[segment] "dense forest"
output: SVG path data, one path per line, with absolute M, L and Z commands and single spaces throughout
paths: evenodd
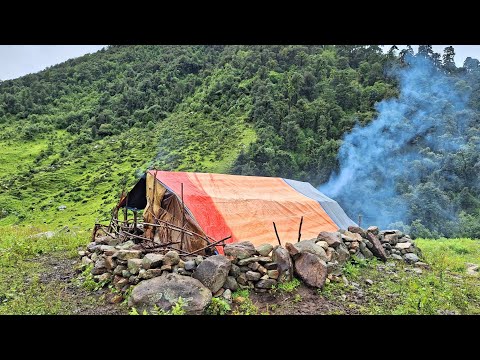
M 434 53 L 430 45 L 420 46 L 416 55 L 411 47 L 401 51 L 393 47 L 385 53 L 380 46 L 267 46 L 110 46 L 96 53 L 67 61 L 38 73 L 0 83 L 0 147 L 3 153 L 0 168 L 0 224 L 39 222 L 56 225 L 67 223 L 89 226 L 95 218 L 106 218 L 122 187 L 131 186 L 145 169 L 152 166 L 168 170 L 225 172 L 248 175 L 278 176 L 308 181 L 317 186 L 327 182 L 332 174 L 340 170 L 338 154 L 345 136 L 356 127 L 365 127 L 379 114 L 376 104 L 386 99 L 394 99 L 400 96 L 399 78 L 393 75 L 394 70 L 411 66 L 411 57 L 425 58 L 440 72 L 468 95 L 468 109 L 442 112 L 445 133 L 468 134 L 465 146 L 449 152 L 447 157 L 416 141 L 416 151 L 428 153 L 435 169 L 418 166 L 415 181 L 407 186 L 399 181 L 395 195 L 404 199 L 411 211 L 398 219 L 419 235 L 445 236 L 464 235 L 480 237 L 480 202 L 478 141 L 480 94 L 480 69 L 478 60 L 467 58 L 463 67 L 456 68 L 454 48 L 448 46 L 442 54 Z M 349 207 L 349 200 L 340 197 L 339 202 L 354 219 L 359 206 Z M 453 204 L 454 217 L 439 210 L 443 203 Z M 454 125 L 461 116 L 470 119 L 466 128 L 460 129 Z

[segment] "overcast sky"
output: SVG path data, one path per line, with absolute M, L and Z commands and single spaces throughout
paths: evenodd
M 27 74 L 37 72 L 42 70 L 49 66 L 63 62 L 69 59 L 81 56 L 87 53 L 92 53 L 98 51 L 106 45 L 0 45 L 0 80 L 4 80 L 16 78 Z
M 0 80 L 4 80 L 16 78 L 31 73 L 37 72 L 42 70 L 49 66 L 89 53 L 96 52 L 106 45 L 0 45 Z M 470 57 L 480 59 L 480 45 L 454 45 L 456 54 L 455 58 L 457 66 L 462 66 L 466 57 Z M 443 54 L 443 50 L 447 45 L 433 45 L 434 51 Z M 383 49 L 387 52 L 391 45 L 386 45 Z M 416 53 L 418 46 L 413 46 Z M 405 46 L 398 45 L 399 49 Z

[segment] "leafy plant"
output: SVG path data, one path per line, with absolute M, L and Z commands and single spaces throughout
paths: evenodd
M 278 289 L 284 291 L 288 293 L 292 292 L 301 284 L 299 280 L 297 278 L 293 278 L 291 281 L 278 283 L 276 287 Z
M 231 311 L 231 308 L 228 302 L 224 299 L 216 297 L 214 297 L 209 305 L 206 310 L 206 314 L 211 315 L 224 315 Z

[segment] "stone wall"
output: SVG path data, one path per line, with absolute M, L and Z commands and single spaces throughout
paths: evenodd
M 350 226 L 347 230 L 341 230 L 337 232 L 321 232 L 317 238 L 276 246 L 265 244 L 256 247 L 248 241 L 225 245 L 224 255 L 204 256 L 184 256 L 173 250 L 155 253 L 145 253 L 140 246 L 128 241 L 121 243 L 118 239 L 104 236 L 96 238 L 95 242 L 90 243 L 85 251 L 79 251 L 82 267 L 78 270 L 83 270 L 90 264 L 94 265 L 91 272 L 95 281 L 106 283 L 111 282 L 121 295 L 111 296 L 111 302 L 121 301 L 126 293 L 131 291 L 129 305 L 141 310 L 151 308 L 155 305 L 168 311 L 180 297 L 187 300 L 186 313 L 200 314 L 210 302 L 212 297 L 223 297 L 227 302 L 232 302 L 232 292 L 246 288 L 259 292 L 265 292 L 274 287 L 278 282 L 291 280 L 295 276 L 311 287 L 322 288 L 328 279 L 332 280 L 342 275 L 343 265 L 353 256 L 359 259 L 369 259 L 375 257 L 385 262 L 388 258 L 409 263 L 419 262 L 420 251 L 415 245 L 412 239 L 398 230 L 380 230 L 376 226 L 365 229 Z

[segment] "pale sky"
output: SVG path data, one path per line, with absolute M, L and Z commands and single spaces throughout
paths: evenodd
M 480 60 L 480 45 L 452 45 L 455 50 L 455 62 L 458 68 L 462 66 L 464 61 L 467 57 L 475 58 Z M 432 45 L 434 51 L 443 56 L 443 50 L 450 45 Z M 392 45 L 386 45 L 382 48 L 386 53 Z M 411 45 L 416 54 L 418 50 L 418 45 Z M 400 50 L 406 47 L 406 45 L 396 45 Z
M 65 61 L 69 59 L 81 56 L 88 53 L 92 53 L 98 51 L 106 45 L 0 45 L 0 80 L 4 80 L 13 79 L 30 73 L 34 73 L 42 70 L 48 67 Z
M 4 80 L 13 79 L 31 73 L 38 72 L 48 67 L 85 54 L 96 52 L 106 45 L 0 45 L 0 80 Z M 465 58 L 469 56 L 473 58 L 480 59 L 480 45 L 454 45 L 456 54 L 455 59 L 457 66 L 462 66 Z M 443 54 L 443 49 L 449 45 L 433 45 L 434 51 Z M 384 45 L 383 50 L 387 52 L 391 45 Z M 419 46 L 412 45 L 416 53 Z M 401 49 L 406 45 L 397 45 Z

